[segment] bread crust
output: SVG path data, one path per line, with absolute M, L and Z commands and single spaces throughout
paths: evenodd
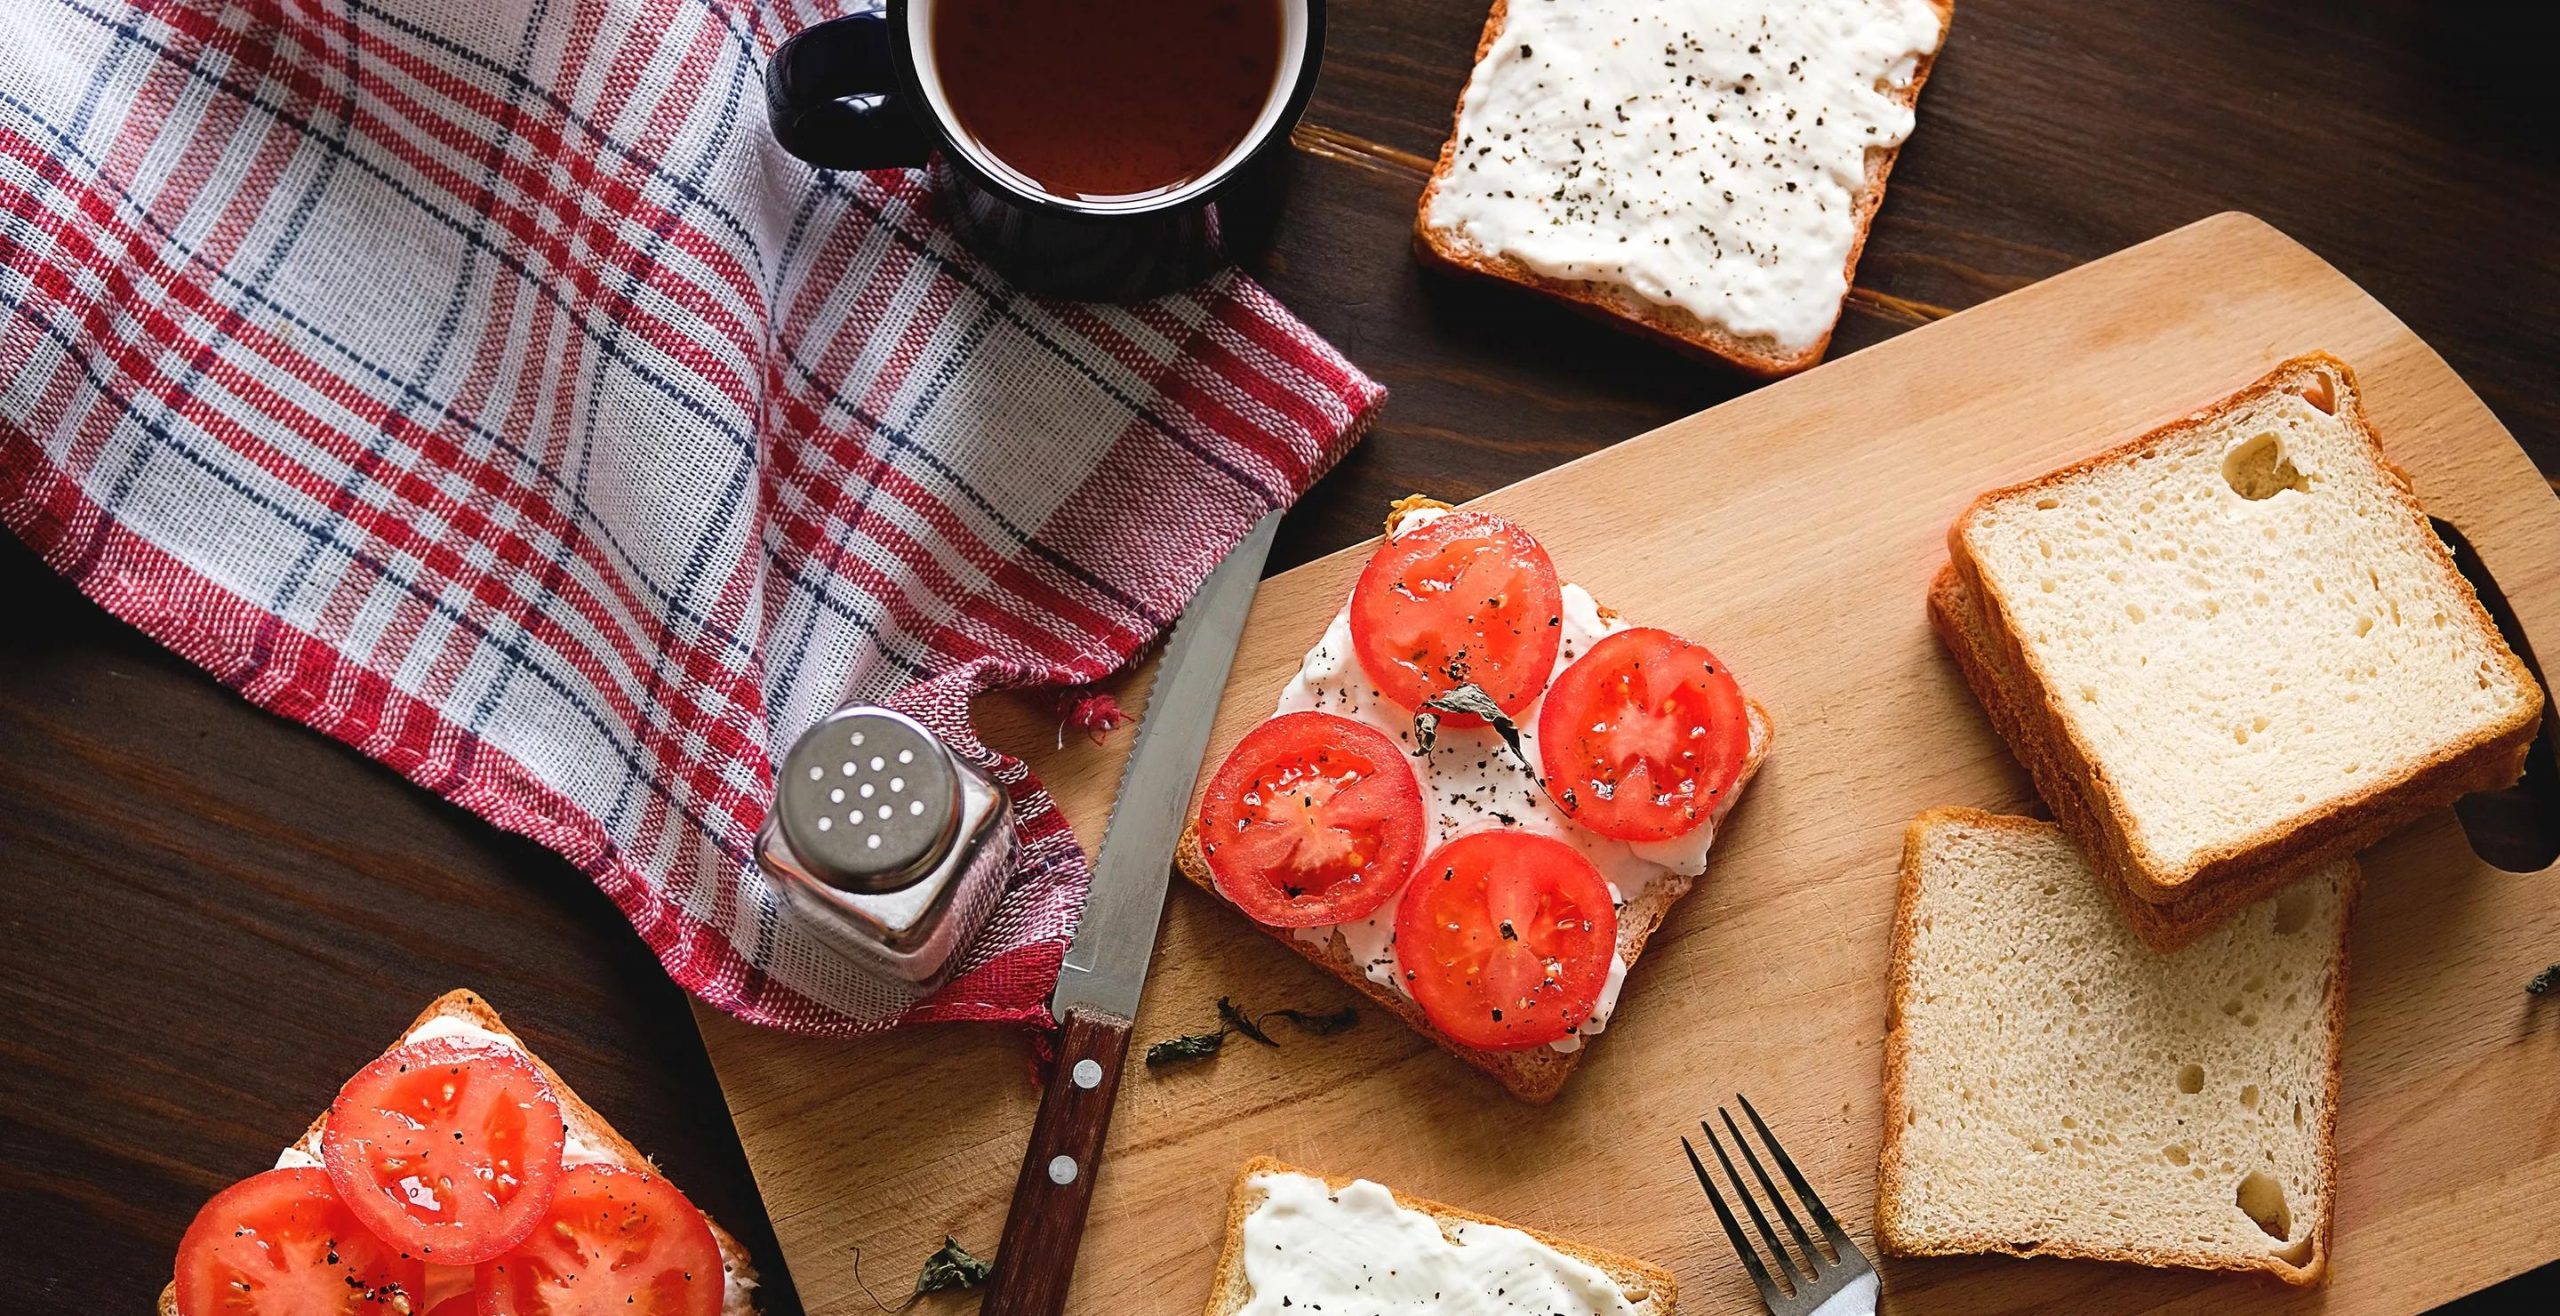
M 1350 954 L 1346 942 L 1338 932 L 1319 945 L 1296 937 L 1293 930 L 1254 923 L 1255 927 L 1346 984 L 1460 1060 L 1492 1077 L 1517 1099 L 1538 1105 L 1552 1100 L 1598 1038 L 1589 1036 L 1578 1050 L 1561 1053 L 1543 1044 L 1514 1050 L 1487 1050 L 1460 1043 L 1435 1028 L 1413 998 L 1370 979 Z M 1694 876 L 1664 873 L 1620 910 L 1621 952 L 1632 975 L 1644 949 L 1673 906 L 1699 880 Z M 1231 903 L 1218 891 L 1200 846 L 1196 820 L 1187 824 L 1176 850 L 1176 865 L 1183 876 L 1224 905 Z M 1758 748 L 1747 757 L 1734 785 L 1735 806 L 1767 757 L 1775 727 L 1758 701 L 1746 699 L 1749 714 L 1759 729 Z
M 434 999 L 393 1039 L 392 1047 L 434 1018 L 456 1016 L 514 1042 L 551 1085 L 566 1124 L 581 1137 L 611 1149 L 620 1165 L 665 1177 L 652 1161 L 581 1097 L 476 992 L 458 987 Z M 727 1273 L 751 1284 L 758 1278 L 750 1256 L 743 1244 L 706 1213 L 704 1219 L 718 1245 Z M 325 1107 L 291 1146 L 317 1147 L 328 1119 Z M 177 1316 L 173 1282 L 163 1288 L 158 1305 L 159 1316 Z
M 2350 366 L 2326 352 L 2313 352 L 2284 362 L 2255 383 L 2203 409 L 2034 480 L 1984 493 L 1955 520 L 1948 533 L 1951 564 L 1977 605 L 1980 628 L 2024 734 L 2010 737 L 2049 800 L 2093 862 L 2114 875 L 2131 895 L 2153 905 L 2171 906 L 2217 888 L 2247 884 L 2272 869 L 2299 873 L 2328 859 L 2351 854 L 2469 792 L 2510 785 L 2519 775 L 2543 713 L 2540 687 L 2510 648 L 2437 537 L 2404 477 L 2388 460 L 2365 411 L 2360 387 Z M 2117 787 L 2060 710 L 2041 665 L 2020 640 L 2012 603 L 1978 570 L 1966 536 L 1978 516 L 1996 501 L 2045 489 L 2173 440 L 2273 392 L 2288 391 L 2320 373 L 2336 377 L 2340 403 L 2377 464 L 2393 476 L 2391 497 L 2421 536 L 2443 578 L 2468 609 L 2470 620 L 2518 684 L 2535 696 L 2505 723 L 2445 748 L 2394 777 L 2382 778 L 2307 818 L 2208 850 L 2183 867 L 2164 863 L 2145 846 Z M 2036 764 L 2042 759 L 2056 778 L 2079 784 L 2086 794 L 2072 810 Z M 2234 897 L 2218 903 L 2229 910 L 2249 901 Z
M 1452 170 L 1461 131 L 1466 88 L 1462 87 L 1452 114 L 1452 128 L 1417 205 L 1413 239 L 1417 256 L 1426 266 L 1518 285 L 1556 300 L 1574 312 L 1652 340 L 1699 359 L 1729 366 L 1759 378 L 1776 378 L 1808 368 L 1822 360 L 1838 324 L 1839 310 L 1819 338 L 1800 352 L 1787 353 L 1771 337 L 1741 337 L 1686 310 L 1646 299 L 1633 291 L 1605 281 L 1565 279 L 1541 274 L 1512 257 L 1474 247 L 1449 231 L 1432 228 L 1427 217 L 1438 188 Z M 1868 149 L 1865 179 L 1855 200 L 1857 217 L 1843 275 L 1851 285 L 1900 146 Z M 1913 77 L 1900 96 L 1905 105 L 1914 105 L 1952 26 L 1955 0 L 1929 0 L 1942 19 L 1938 46 L 1918 59 Z M 1508 0 L 1494 0 L 1470 66 L 1469 88 L 1474 70 L 1499 41 L 1508 15 Z
M 1647 1262 L 1555 1236 L 1528 1227 L 1426 1199 L 1412 1197 L 1390 1188 L 1397 1205 L 1444 1220 L 1457 1220 L 1517 1230 L 1558 1251 L 1611 1273 L 1624 1288 L 1631 1277 L 1646 1285 L 1643 1295 L 1630 1292 L 1630 1301 L 1648 1316 L 1674 1316 L 1677 1303 L 1677 1278 L 1668 1270 Z M 1225 1222 L 1225 1238 L 1204 1316 L 1230 1316 L 1250 1298 L 1243 1269 L 1242 1246 L 1244 1220 L 1256 1203 L 1247 1186 L 1253 1175 L 1264 1172 L 1297 1174 L 1322 1179 L 1336 1192 L 1354 1182 L 1351 1178 L 1318 1174 L 1266 1155 L 1247 1161 L 1237 1173 Z
M 2166 1248 L 2103 1246 L 2072 1240 L 2037 1240 L 2023 1247 L 2018 1241 L 1984 1234 L 1928 1242 L 1907 1235 L 1898 1213 L 1903 1175 L 1902 1134 L 1910 1115 L 1906 1091 L 1906 1008 L 1910 997 L 1912 952 L 1916 941 L 1921 862 L 1934 829 L 1945 826 L 2041 833 L 2056 825 L 1963 807 L 1941 806 L 1923 811 L 1907 824 L 1889 950 L 1888 1017 L 1883 1056 L 1883 1091 L 1876 1235 L 1880 1248 L 1892 1256 L 1918 1256 L 1992 1253 L 2022 1258 L 2043 1256 L 2122 1262 L 2149 1266 L 2268 1273 L 2293 1286 L 2314 1286 L 2325 1280 L 2336 1202 L 2336 1115 L 2342 1084 L 2346 996 L 2350 957 L 2347 953 L 2362 885 L 2360 869 L 2344 888 L 2341 944 L 2324 1005 L 2329 1044 L 2324 1098 L 2317 1136 L 2319 1172 L 2319 1220 L 2306 1238 L 2310 1254 L 2298 1263 L 2275 1253 L 2250 1258 Z

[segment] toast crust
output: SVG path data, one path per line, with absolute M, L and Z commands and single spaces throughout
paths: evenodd
M 1445 1220 L 1460 1220 L 1519 1231 L 1560 1252 L 1610 1272 L 1623 1282 L 1628 1275 L 1641 1279 L 1646 1289 L 1628 1294 L 1631 1304 L 1647 1310 L 1647 1316 L 1673 1316 L 1677 1298 L 1676 1276 L 1664 1268 L 1493 1217 L 1390 1190 L 1397 1205 Z M 1239 1308 L 1247 1298 L 1242 1253 L 1243 1226 L 1255 1204 L 1248 1189 L 1249 1180 L 1258 1173 L 1287 1173 L 1322 1179 L 1335 1192 L 1354 1182 L 1348 1177 L 1322 1175 L 1265 1155 L 1246 1162 L 1237 1173 L 1225 1222 L 1225 1238 L 1204 1316 L 1226 1316 Z
M 1450 174 L 1460 138 L 1465 92 L 1463 86 L 1452 112 L 1452 127 L 1416 208 L 1414 251 L 1424 264 L 1447 271 L 1516 284 L 1554 299 L 1575 312 L 1665 345 L 1692 357 L 1724 365 L 1764 379 L 1796 373 L 1821 361 L 1838 324 L 1839 310 L 1817 340 L 1799 352 L 1788 352 L 1767 336 L 1741 337 L 1685 309 L 1658 303 L 1608 281 L 1564 279 L 1538 273 L 1512 257 L 1481 249 L 1429 224 L 1430 207 L 1443 180 Z M 1866 176 L 1855 199 L 1856 219 L 1843 274 L 1851 284 L 1900 147 L 1871 147 L 1866 153 Z M 1914 106 L 1954 21 L 1955 0 L 1929 0 L 1942 20 L 1938 46 L 1918 59 L 1912 79 L 1899 98 Z M 1508 17 L 1509 0 L 1494 0 L 1470 65 L 1469 87 L 1475 70 L 1499 40 Z
M 1921 863 L 1933 830 L 1948 825 L 2021 832 L 2045 830 L 2054 824 L 1944 805 L 1924 811 L 1907 824 L 1889 950 L 1888 1020 L 1883 1056 L 1883 1119 L 1875 1229 L 1878 1244 L 1887 1254 L 1906 1257 L 1992 1253 L 2016 1257 L 2056 1257 L 2121 1262 L 2150 1266 L 2268 1273 L 2293 1286 L 2315 1286 L 2325 1280 L 2336 1205 L 2336 1119 L 2341 1087 L 2349 954 L 2342 944 L 2324 1008 L 2329 1041 L 2322 1114 L 2317 1132 L 2320 1216 L 2307 1238 L 2310 1254 L 2298 1263 L 2276 1253 L 2249 1259 L 2169 1248 L 2094 1245 L 2074 1240 L 2037 1240 L 2022 1246 L 2017 1240 L 1988 1235 L 1968 1235 L 1931 1242 L 1908 1237 L 1898 1214 L 1903 1171 L 1902 1132 L 1911 1114 L 1906 1095 L 1905 1014 L 1910 997 L 1912 952 L 1918 933 L 1917 897 Z M 2362 885 L 2360 871 L 2345 887 L 2341 937 L 2350 942 Z
M 1982 494 L 1954 521 L 1948 533 L 1951 564 L 1978 608 L 1980 633 L 1996 653 L 1991 664 L 2009 689 L 2024 736 L 2011 738 L 2049 801 L 2093 861 L 2119 879 L 2128 893 L 2151 905 L 2174 906 L 2192 896 L 2251 879 L 2270 869 L 2299 873 L 2327 859 L 2351 854 L 2471 791 L 2503 787 L 2518 778 L 2543 713 L 2540 687 L 2510 648 L 2429 525 L 2424 510 L 2381 448 L 2352 368 L 2323 351 L 2286 360 L 2263 378 L 2218 402 L 2037 479 Z M 2380 778 L 2315 814 L 2206 851 L 2184 866 L 2166 864 L 2146 847 L 2115 784 L 2060 710 L 2041 665 L 2020 641 L 2013 605 L 1971 558 L 1966 535 L 1976 517 L 1995 501 L 2051 487 L 2207 425 L 2271 392 L 2287 391 L 2323 372 L 2338 379 L 2341 402 L 2376 463 L 2394 476 L 2391 497 L 2427 545 L 2432 561 L 2515 682 L 2535 695 L 2505 724 L 2478 732 L 2392 777 Z M 2035 764 L 2041 757 L 2058 778 L 2082 784 L 2086 795 L 2067 817 L 2062 795 Z M 2021 739 L 2038 745 L 2033 756 L 2021 746 Z M 2221 902 L 2236 909 L 2246 898 Z
M 581 1097 L 476 992 L 457 987 L 433 1000 L 385 1047 L 386 1051 L 435 1018 L 455 1016 L 506 1038 L 518 1046 L 551 1085 L 566 1124 L 579 1135 L 610 1150 L 621 1165 L 663 1175 L 642 1152 Z M 705 1212 L 704 1219 L 717 1243 L 728 1275 L 752 1285 L 758 1277 L 746 1247 Z M 326 1108 L 291 1145 L 316 1149 L 327 1122 Z M 163 1288 L 158 1305 L 159 1316 L 177 1316 L 173 1282 Z
M 1352 956 L 1339 932 L 1319 944 L 1299 939 L 1292 930 L 1252 923 L 1257 928 L 1355 990 L 1462 1061 L 1492 1077 L 1517 1099 L 1537 1105 L 1551 1101 L 1599 1037 L 1586 1037 L 1581 1048 L 1563 1053 L 1542 1045 L 1513 1050 L 1489 1050 L 1467 1046 L 1436 1030 L 1414 999 L 1369 978 Z M 1622 907 L 1620 952 L 1632 975 L 1644 948 L 1676 902 L 1692 888 L 1698 877 L 1666 873 L 1648 884 L 1642 894 Z M 1182 875 L 1221 904 L 1232 906 L 1218 890 L 1202 853 L 1195 820 L 1187 824 L 1176 849 L 1176 865 Z M 1733 788 L 1737 810 L 1742 804 L 1742 795 L 1765 761 L 1775 728 L 1759 702 L 1746 699 L 1750 716 L 1760 730 L 1758 750 L 1747 757 Z M 1716 826 L 1730 825 L 1730 814 Z

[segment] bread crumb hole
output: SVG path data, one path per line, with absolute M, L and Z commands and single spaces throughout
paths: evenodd
M 2059 499 L 2051 496 L 2046 496 L 2038 498 L 2034 505 L 2037 510 L 2056 510 L 2059 506 Z
M 2222 471 L 2226 483 L 2242 498 L 2253 501 L 2263 501 L 2285 491 L 2308 492 L 2307 480 L 2285 453 L 2281 438 L 2271 431 L 2261 433 L 2233 446 L 2224 456 Z
M 2187 1149 L 2181 1144 L 2171 1144 L 2163 1148 L 2162 1154 L 2170 1164 L 2177 1166 L 2187 1166 L 2191 1158 Z
M 2326 414 L 2334 414 L 2336 402 L 2333 380 L 2326 374 L 2316 374 L 2300 390 L 2300 395 L 2315 408 Z
M 2145 620 L 2146 614 L 2139 604 L 2127 603 L 2126 608 L 2128 619 L 2138 624 Z
M 2204 1082 L 2204 1072 L 2200 1064 L 2190 1063 L 2184 1065 L 2177 1071 L 2176 1080 L 2177 1091 L 2186 1094 L 2200 1093 Z
M 2290 1239 L 2290 1213 L 2282 1186 L 2263 1172 L 2254 1171 L 2239 1180 L 2235 1196 L 2236 1204 L 2272 1239 L 2283 1241 Z
M 2293 1106 L 2292 1121 L 2297 1129 L 2302 1128 L 2305 1122 L 2305 1116 L 2301 1101 L 2296 1101 Z
M 2243 1086 L 2239 1095 L 2240 1102 L 2246 1108 L 2254 1110 L 2259 1106 L 2261 1097 L 2260 1090 L 2255 1084 Z
M 2374 619 L 2369 616 L 2359 617 L 2356 625 L 2355 634 L 2360 638 L 2369 635 L 2374 625 Z

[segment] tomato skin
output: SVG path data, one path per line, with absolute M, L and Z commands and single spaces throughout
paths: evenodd
M 1220 893 L 1254 919 L 1270 926 L 1305 928 L 1365 918 L 1401 891 L 1425 840 L 1422 802 L 1416 777 L 1401 748 L 1373 727 L 1319 711 L 1277 716 L 1250 731 L 1219 767 L 1206 790 L 1197 824 L 1204 857 Z
M 179 1316 L 383 1316 L 423 1289 L 423 1263 L 371 1235 L 342 1201 L 324 1170 L 299 1167 L 267 1171 L 232 1184 L 202 1207 L 179 1245 L 175 1268 L 175 1303 Z
M 517 1245 L 541 1218 L 560 1175 L 565 1128 L 551 1083 L 521 1050 L 465 1038 L 439 1038 L 395 1046 L 349 1080 L 332 1104 L 322 1138 L 322 1160 L 341 1197 L 374 1234 L 438 1265 L 473 1265 Z
M 1537 722 L 1538 754 L 1548 794 L 1564 814 L 1601 835 L 1632 841 L 1662 840 L 1687 833 L 1709 819 L 1738 779 L 1749 750 L 1748 706 L 1732 676 L 1706 648 L 1659 629 L 1634 628 L 1607 635 L 1554 679 Z
M 1616 953 L 1618 919 L 1606 881 L 1581 851 L 1549 835 L 1496 829 L 1459 836 L 1440 847 L 1420 863 L 1398 908 L 1395 946 L 1402 982 L 1438 1030 L 1464 1045 L 1506 1051 L 1547 1044 L 1571 1035 L 1594 1012 Z
M 1517 716 L 1535 700 L 1551 676 L 1560 642 L 1561 587 L 1548 553 L 1525 529 L 1491 513 L 1457 510 L 1389 539 L 1373 555 L 1354 590 L 1351 611 L 1353 646 L 1362 669 L 1383 694 L 1405 708 L 1418 710 L 1426 700 L 1468 682 L 1481 687 L 1506 714 Z M 1453 727 L 1482 725 L 1481 718 L 1448 712 L 1442 722 Z
M 592 1164 L 573 1167 L 563 1175 L 544 1222 L 512 1252 L 480 1263 L 474 1280 L 479 1316 L 719 1316 L 726 1290 L 721 1254 L 706 1217 L 661 1176 L 645 1171 Z

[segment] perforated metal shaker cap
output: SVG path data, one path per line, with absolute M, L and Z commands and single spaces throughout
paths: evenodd
M 785 755 L 776 789 L 775 813 L 786 843 L 807 873 L 837 889 L 861 895 L 901 891 L 933 873 L 956 841 L 962 814 L 958 768 L 941 742 L 913 719 L 879 707 L 858 706 L 840 710 L 806 732 Z

